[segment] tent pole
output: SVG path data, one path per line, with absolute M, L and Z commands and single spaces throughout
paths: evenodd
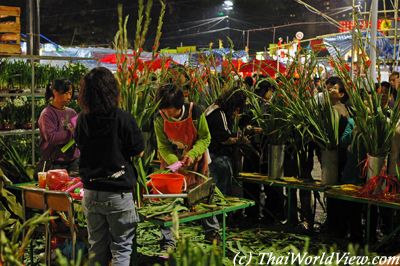
M 249 40 L 250 30 L 247 30 L 247 42 L 246 40 L 247 46 L 246 44 L 248 51 L 250 49 L 249 44 Z
M 370 76 L 373 81 L 376 82 L 377 80 L 376 66 L 377 62 L 377 32 L 378 12 L 378 0 L 372 0 L 371 5 L 371 29 L 370 50 L 370 55 L 371 65 L 369 71 L 370 69 Z
M 353 24 L 352 31 L 352 41 L 351 60 L 351 77 L 353 81 L 355 78 L 354 73 L 356 58 L 355 60 L 356 48 L 356 43 L 355 32 L 357 24 L 356 23 L 356 17 L 355 0 L 353 0 L 352 3 L 353 12 L 352 17 Z
M 393 52 L 393 60 L 395 65 L 395 69 L 397 69 L 398 64 L 397 55 L 397 49 L 396 51 L 397 42 L 398 24 L 398 11 L 399 5 L 398 0 L 395 0 L 394 15 L 394 31 Z

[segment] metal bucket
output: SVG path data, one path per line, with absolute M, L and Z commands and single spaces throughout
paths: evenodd
M 285 145 L 269 145 L 269 158 L 268 162 L 269 162 L 268 166 L 269 172 L 268 170 L 268 175 L 270 179 L 278 179 L 283 177 L 284 172 L 283 168 L 284 164 L 284 157 Z
M 322 150 L 321 167 L 322 172 L 321 175 L 321 183 L 324 185 L 333 185 L 337 184 L 338 180 L 338 152 L 335 148 L 335 150 L 328 150 L 324 149 L 326 150 Z
M 387 161 L 387 157 L 380 157 L 370 156 L 368 153 L 367 158 L 368 162 L 367 163 L 367 179 L 369 179 L 373 177 L 381 174 L 382 168 L 386 165 Z

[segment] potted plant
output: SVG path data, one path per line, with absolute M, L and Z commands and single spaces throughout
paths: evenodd
M 350 111 L 354 119 L 355 125 L 353 145 L 357 145 L 359 151 L 361 145 L 367 151 L 366 166 L 368 170 L 367 177 L 370 178 L 380 174 L 390 150 L 393 137 L 400 120 L 400 96 L 396 99 L 393 107 L 382 104 L 382 94 L 378 93 L 375 83 L 369 73 L 365 73 L 352 78 L 350 73 L 343 67 L 345 64 L 344 59 L 338 58 L 334 61 L 335 72 L 345 81 L 346 90 L 349 96 L 351 107 Z M 368 61 L 364 55 L 360 57 L 360 64 L 366 69 L 368 69 Z
M 318 60 L 312 52 L 307 52 L 294 58 L 293 62 L 288 66 L 286 74 L 278 74 L 276 85 L 276 90 L 275 97 L 281 97 L 284 104 L 280 106 L 274 103 L 274 108 L 286 114 L 285 122 L 291 127 L 285 127 L 295 129 L 302 139 L 303 145 L 309 140 L 314 142 L 322 149 L 322 183 L 329 185 L 336 184 L 338 177 L 338 157 L 337 152 L 339 140 L 339 115 L 332 105 L 327 91 L 324 89 L 323 96 L 324 101 L 320 102 L 311 86 L 313 79 L 313 74 L 318 65 Z
M 269 101 L 267 101 L 253 93 L 249 93 L 249 100 L 251 107 L 251 112 L 255 121 L 262 131 L 267 140 L 268 145 L 268 176 L 272 179 L 278 179 L 284 176 L 283 170 L 284 158 L 285 144 L 291 136 L 292 125 L 288 121 L 287 113 L 284 109 L 284 104 L 283 99 L 276 95 Z M 272 80 L 268 81 L 272 83 L 276 82 Z
M 13 110 L 15 114 L 15 124 L 17 128 L 27 129 L 31 129 L 32 128 L 31 117 L 32 111 L 31 113 L 32 106 L 31 102 L 29 102 L 26 96 L 21 96 L 17 97 L 12 100 L 13 104 Z
M 6 131 L 15 129 L 16 119 L 16 111 L 12 100 L 8 98 L 6 101 L 4 101 L 1 107 L 2 121 L 3 121 L 2 126 L 2 130 L 4 130 Z
M 154 102 L 154 96 L 158 83 L 152 79 L 153 75 L 153 71 L 146 67 L 141 71 L 139 69 L 139 59 L 151 19 L 150 14 L 152 2 L 147 2 L 145 13 L 144 11 L 145 7 L 143 1 L 139 1 L 138 18 L 136 29 L 136 34 L 134 44 L 134 50 L 132 56 L 128 56 L 128 46 L 126 24 L 127 26 L 128 16 L 124 21 L 122 14 L 122 5 L 118 6 L 119 22 L 119 30 L 116 34 L 114 40 L 114 44 L 116 51 L 118 69 L 116 73 L 116 78 L 120 86 L 121 100 L 121 108 L 131 113 L 135 119 L 139 128 L 146 132 L 150 132 L 152 118 L 159 105 Z M 140 193 L 143 189 L 147 190 L 147 172 L 155 153 L 154 147 L 150 145 L 146 145 L 144 157 L 136 159 L 133 163 L 138 173 L 138 186 L 142 186 L 137 188 L 137 199 L 140 200 Z M 152 58 L 155 60 L 161 34 L 162 22 L 165 12 L 165 4 L 162 2 L 156 35 L 153 48 Z M 145 143 L 150 144 L 150 134 L 144 134 L 145 139 Z M 163 76 L 163 72 L 158 75 Z

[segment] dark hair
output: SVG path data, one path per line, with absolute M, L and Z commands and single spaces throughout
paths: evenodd
M 109 113 L 114 110 L 118 107 L 119 94 L 119 90 L 117 85 L 117 81 L 111 71 L 106 68 L 102 67 L 96 67 L 83 77 L 81 81 L 81 86 L 79 96 L 79 103 L 81 107 L 85 113 L 101 114 L 105 114 Z
M 330 85 L 333 86 L 338 85 L 339 89 L 339 93 L 343 93 L 344 95 L 341 100 L 342 103 L 346 103 L 349 98 L 348 94 L 345 88 L 343 81 L 337 76 L 330 76 L 325 82 L 326 85 Z
M 248 86 L 248 87 L 252 87 L 254 85 L 254 81 L 252 77 L 250 76 L 246 76 L 244 80 L 244 84 Z
M 396 71 L 394 71 L 389 75 L 389 79 L 391 76 L 395 76 L 400 77 L 400 73 Z
M 171 83 L 164 85 L 159 88 L 156 94 L 156 101 L 159 102 L 159 109 L 172 108 L 180 109 L 184 103 L 184 98 L 183 91 L 180 89 L 175 85 Z
M 254 92 L 258 95 L 258 96 L 263 97 L 268 91 L 273 90 L 275 89 L 271 83 L 265 78 L 261 79 L 260 80 L 257 84 L 257 86 Z
M 72 83 L 67 79 L 57 79 L 47 85 L 45 93 L 45 100 L 48 101 L 52 98 L 54 97 L 53 90 L 56 90 L 58 93 L 63 94 L 67 92 L 72 88 L 72 98 L 74 94 L 74 87 Z
M 387 87 L 385 88 L 390 89 L 390 85 L 391 86 L 389 82 L 385 81 L 381 82 L 381 87 Z
M 216 101 L 216 103 L 228 116 L 232 115 L 235 110 L 239 108 L 241 111 L 244 108 L 246 100 L 246 95 L 244 91 L 242 90 L 236 89 L 233 89 L 226 91 L 220 95 Z
M 391 88 L 391 86 L 389 82 L 385 81 L 381 82 L 380 86 L 382 89 L 382 93 L 389 93 Z M 393 93 L 392 91 L 391 93 Z

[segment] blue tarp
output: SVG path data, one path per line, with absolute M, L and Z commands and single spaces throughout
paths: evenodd
M 90 48 L 72 47 L 63 47 L 53 43 L 41 44 L 41 55 L 46 56 L 74 57 L 93 58 L 92 60 L 77 60 L 72 62 L 79 62 L 91 69 L 97 66 L 103 66 L 108 68 L 113 71 L 117 70 L 115 64 L 102 63 L 98 61 L 106 55 L 115 53 L 115 49 L 108 48 L 88 47 Z M 200 64 L 199 59 L 201 54 L 208 55 L 212 52 L 219 66 L 224 56 L 228 56 L 232 55 L 232 59 L 241 59 L 245 62 L 248 58 L 248 55 L 246 51 L 242 50 L 236 51 L 231 50 L 228 48 L 222 48 L 220 49 L 214 49 L 201 52 L 178 54 L 163 54 L 162 56 L 170 57 L 175 62 L 179 64 L 195 67 Z M 60 66 L 64 65 L 68 62 L 64 60 L 41 60 L 42 63 Z M 148 52 L 142 52 L 140 58 L 144 61 L 151 60 L 152 53 Z M 132 49 L 127 52 L 132 54 Z M 24 43 L 22 47 L 27 47 Z M 218 66 L 216 71 L 220 70 Z
M 343 56 L 352 49 L 352 36 L 351 32 L 347 32 L 331 37 L 324 38 L 324 43 L 328 50 L 331 55 L 336 56 Z M 378 56 L 382 59 L 393 59 L 393 51 L 394 47 L 391 43 L 389 39 L 385 37 L 382 33 L 378 32 L 377 47 L 376 46 Z M 370 36 L 369 32 L 364 31 L 361 32 L 365 46 L 367 51 L 365 52 L 369 53 L 370 47 L 369 43 L 364 40 L 367 35 L 367 40 L 370 40 Z M 398 45 L 396 48 L 396 59 L 400 58 L 399 57 Z

